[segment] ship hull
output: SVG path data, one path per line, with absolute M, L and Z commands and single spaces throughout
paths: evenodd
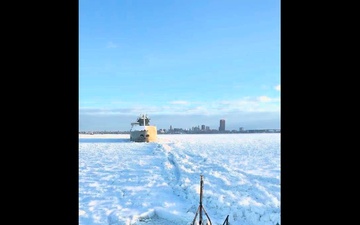
M 145 126 L 145 129 L 143 130 L 132 130 L 130 133 L 130 141 L 139 142 L 153 142 L 157 141 L 157 131 L 155 126 Z

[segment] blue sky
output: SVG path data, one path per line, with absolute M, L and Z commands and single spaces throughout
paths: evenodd
M 168 129 L 170 127 L 187 129 L 204 124 L 212 129 L 218 129 L 220 119 L 226 119 L 226 129 L 280 129 L 280 0 L 274 0 L 105 0 L 79 0 L 79 131 L 127 131 L 139 115 L 145 112 L 151 118 L 150 123 L 160 128 Z

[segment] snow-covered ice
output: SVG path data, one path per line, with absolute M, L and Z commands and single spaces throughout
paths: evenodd
M 234 225 L 272 225 L 281 224 L 280 195 L 280 133 L 261 133 L 256 134 L 190 134 L 158 135 L 158 142 L 142 143 L 130 142 L 128 134 L 111 134 L 79 135 L 79 225 L 191 225 L 199 204 L 200 182 L 200 175 L 203 175 L 203 205 L 210 218 L 213 225 L 222 225 L 225 219 L 229 214 L 229 224 Z

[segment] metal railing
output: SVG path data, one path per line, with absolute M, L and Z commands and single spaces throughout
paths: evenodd
M 195 216 L 193 220 L 191 225 L 212 225 L 212 224 L 211 220 L 202 204 L 203 188 L 203 175 L 200 175 L 200 197 L 199 206 L 195 214 Z M 229 216 L 228 214 L 223 224 L 221 225 L 230 225 L 228 219 L 229 221 Z M 203 218 L 203 212 L 204 212 L 207 219 L 207 222 L 206 220 L 204 221 Z M 199 217 L 198 219 L 197 221 L 197 217 Z M 204 223 L 202 222 L 206 222 Z
M 229 224 L 228 220 L 229 216 L 228 214 L 223 224 L 224 225 L 229 225 Z

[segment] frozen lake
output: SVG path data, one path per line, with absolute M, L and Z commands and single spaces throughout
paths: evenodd
M 150 225 L 155 224 L 190 225 L 199 206 L 200 174 L 204 176 L 203 205 L 211 220 L 213 225 L 222 225 L 228 214 L 230 225 L 275 225 L 280 222 L 280 133 L 262 133 L 260 134 L 190 134 L 158 135 L 158 141 L 151 143 L 140 143 L 130 142 L 128 134 L 111 134 L 79 135 L 79 225 L 131 225 Z

